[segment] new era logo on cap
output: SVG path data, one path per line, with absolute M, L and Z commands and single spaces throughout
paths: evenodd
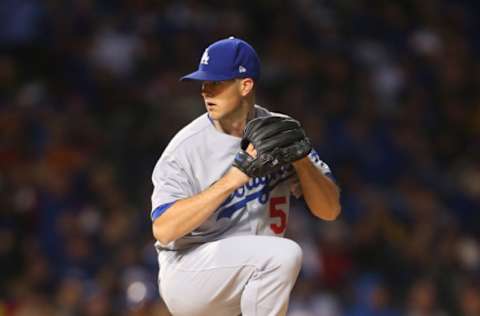
M 210 45 L 204 52 L 199 62 L 198 70 L 181 78 L 181 80 L 221 81 L 237 78 L 245 78 L 249 77 L 258 80 L 260 76 L 260 62 L 256 53 L 252 46 L 240 39 L 232 37 L 226 39 L 220 40 Z

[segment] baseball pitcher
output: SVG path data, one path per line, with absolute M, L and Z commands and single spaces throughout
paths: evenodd
M 296 243 L 283 237 L 288 223 L 290 197 L 297 183 L 310 210 L 316 216 L 325 220 L 334 220 L 340 213 L 339 190 L 332 178 L 330 168 L 319 159 L 300 123 L 291 117 L 271 112 L 255 103 L 255 89 L 260 76 L 260 62 L 254 49 L 245 41 L 232 37 L 212 43 L 204 52 L 197 70 L 181 79 L 202 82 L 201 94 L 207 111 L 177 133 L 166 148 L 155 166 L 152 177 L 154 186 L 151 215 L 153 232 L 158 253 L 160 293 L 172 315 L 242 315 L 247 316 L 286 315 L 289 296 L 301 268 L 302 250 Z

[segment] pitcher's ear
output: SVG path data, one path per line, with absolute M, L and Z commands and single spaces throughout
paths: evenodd
M 255 83 L 253 79 L 251 78 L 242 78 L 241 80 L 240 78 L 240 83 L 239 87 L 241 95 L 244 96 L 248 95 L 253 90 Z

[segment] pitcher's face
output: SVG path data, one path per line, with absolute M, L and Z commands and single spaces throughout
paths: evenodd
M 236 79 L 221 81 L 204 81 L 202 84 L 201 94 L 204 100 L 205 105 L 211 119 L 216 120 L 220 120 L 229 116 L 229 114 L 233 113 L 240 107 L 243 96 L 242 95 L 240 85 L 240 80 Z

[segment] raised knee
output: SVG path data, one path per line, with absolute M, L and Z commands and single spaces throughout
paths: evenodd
M 290 257 L 287 263 L 287 265 L 289 265 L 293 268 L 298 269 L 296 268 L 300 269 L 302 262 L 303 256 L 303 252 L 300 246 L 295 242 L 287 239 L 289 243 L 288 252 L 290 255 Z
M 276 260 L 281 270 L 283 270 L 286 274 L 290 275 L 291 274 L 296 276 L 300 270 L 302 262 L 303 254 L 301 247 L 297 243 L 293 241 L 288 239 L 284 239 L 280 249 L 280 253 L 277 257 Z

